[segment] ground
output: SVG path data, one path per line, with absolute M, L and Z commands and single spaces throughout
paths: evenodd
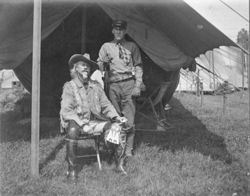
M 57 117 L 42 117 L 40 125 L 40 178 L 36 179 L 30 177 L 30 120 L 21 108 L 20 103 L 14 104 L 22 96 L 17 93 L 8 97 L 2 91 L 0 99 L 1 114 L 0 173 L 1 195 L 91 195 L 133 195 L 192 196 L 237 196 L 250 196 L 250 137 L 248 117 L 248 96 L 246 91 L 228 95 L 223 109 L 223 96 L 204 95 L 202 105 L 200 97 L 185 93 L 175 93 L 170 103 L 173 108 L 167 115 L 167 120 L 173 127 L 169 129 L 157 131 L 156 126 L 141 116 L 137 116 L 137 126 L 135 155 L 127 163 L 126 168 L 129 175 L 126 176 L 116 172 L 113 165 L 108 165 L 104 158 L 103 165 L 103 170 L 99 172 L 96 160 L 87 161 L 79 160 L 80 167 L 79 182 L 76 186 L 65 181 L 66 163 L 64 159 L 65 153 L 65 145 L 59 132 L 59 123 Z M 141 128 L 151 128 L 145 132 Z M 85 144 L 80 144 L 83 151 Z

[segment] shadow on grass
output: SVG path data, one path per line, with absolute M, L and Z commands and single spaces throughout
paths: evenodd
M 197 117 L 193 116 L 191 112 L 184 108 L 184 107 L 177 99 L 173 97 L 171 101 L 171 105 L 173 106 L 171 113 L 167 118 L 168 120 L 175 128 L 164 131 L 142 131 L 140 130 L 136 132 L 135 141 L 135 146 L 138 146 L 142 143 L 146 144 L 150 146 L 159 146 L 163 150 L 170 150 L 174 152 L 178 150 L 186 149 L 192 151 L 196 151 L 201 153 L 206 156 L 211 156 L 212 159 L 224 161 L 224 162 L 229 164 L 232 162 L 232 158 L 230 154 L 227 150 L 225 142 L 223 137 L 217 135 L 208 130 L 206 127 Z M 149 121 L 146 121 L 143 126 L 145 128 L 152 128 L 152 123 L 149 123 Z M 143 118 L 137 120 L 141 122 Z
M 0 142 L 3 143 L 7 142 L 24 141 L 30 141 L 31 139 L 31 122 L 30 115 L 28 116 L 22 116 L 19 111 L 13 110 L 15 111 L 10 111 L 3 113 L 0 114 Z M 43 139 L 53 137 L 60 135 L 59 117 L 41 117 L 40 120 L 40 139 Z
M 61 139 L 56 146 L 55 146 L 44 160 L 40 161 L 39 165 L 39 169 L 40 171 L 51 161 L 55 160 L 57 153 L 62 149 L 65 144 L 65 140 L 63 139 Z
M 30 94 L 17 91 L 13 89 L 8 94 L 18 97 L 16 101 L 11 99 L 9 99 L 3 106 L 0 102 L 1 109 L 0 116 L 0 143 L 9 142 L 13 142 L 22 140 L 23 141 L 30 141 L 31 135 L 31 98 Z M 60 134 L 59 123 L 58 111 L 55 110 L 55 106 L 54 99 L 49 98 L 49 96 L 41 97 L 40 112 L 40 139 L 48 138 L 53 137 Z M 22 96 L 18 94 L 24 94 Z

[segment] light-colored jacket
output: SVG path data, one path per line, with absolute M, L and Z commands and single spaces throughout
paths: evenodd
M 80 126 L 81 126 L 87 123 L 91 120 L 106 120 L 114 118 L 119 116 L 115 109 L 111 103 L 106 96 L 104 91 L 99 83 L 91 80 L 89 82 L 88 89 L 86 90 L 83 84 L 79 80 L 78 78 L 73 78 L 70 82 L 66 82 L 63 88 L 63 91 L 61 99 L 61 111 L 60 109 L 61 124 L 63 128 L 67 128 L 67 121 L 73 120 Z

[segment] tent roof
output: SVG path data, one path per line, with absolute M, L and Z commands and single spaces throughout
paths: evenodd
M 170 39 L 174 41 L 174 42 L 185 54 L 190 56 L 195 57 L 202 53 L 206 52 L 206 51 L 217 47 L 223 45 L 227 46 L 231 45 L 235 46 L 235 43 L 227 37 L 199 14 L 196 11 L 183 1 L 177 0 L 178 3 L 168 4 L 164 6 L 154 6 L 149 8 L 146 12 L 149 17 L 152 21 L 152 23 L 156 24 Z
M 162 4 L 157 4 L 153 5 L 145 4 L 101 3 L 103 2 L 98 3 L 101 8 L 112 18 L 122 18 L 127 20 L 129 24 L 128 33 L 155 63 L 167 71 L 175 70 L 183 66 L 189 62 L 191 57 L 193 58 L 206 51 L 221 46 L 236 46 L 236 44 L 228 38 L 211 24 L 207 21 L 188 5 L 181 0 L 169 0 Z M 0 69 L 12 69 L 20 65 L 32 51 L 32 40 L 33 8 L 32 4 L 28 3 L 15 4 L 5 2 L 0 5 L 0 23 L 2 27 L 0 31 Z M 49 1 L 43 4 L 42 19 L 42 39 L 44 39 L 54 31 L 63 21 L 80 3 L 64 3 L 59 6 Z

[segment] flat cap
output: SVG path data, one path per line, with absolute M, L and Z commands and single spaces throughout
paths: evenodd
M 126 29 L 127 27 L 127 22 L 123 20 L 114 20 L 112 24 L 112 28 Z

